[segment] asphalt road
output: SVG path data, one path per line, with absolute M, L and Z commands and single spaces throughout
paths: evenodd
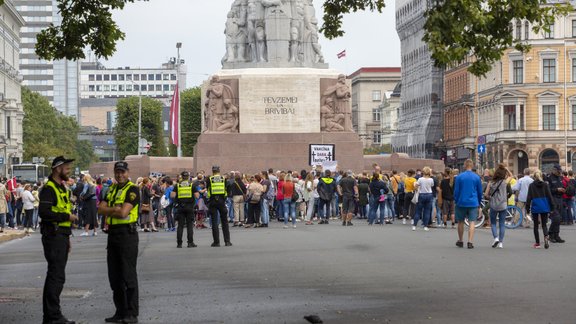
M 296 229 L 284 229 L 276 222 L 270 228 L 252 229 L 232 229 L 233 247 L 211 248 L 211 230 L 195 231 L 198 248 L 175 249 L 175 233 L 140 233 L 140 252 L 138 268 L 140 284 L 140 323 L 307 323 L 302 316 L 314 314 L 329 323 L 576 323 L 576 227 L 562 227 L 561 235 L 568 243 L 553 244 L 549 250 L 532 250 L 533 231 L 524 229 L 508 230 L 502 250 L 491 248 L 492 237 L 488 230 L 477 230 L 474 250 L 455 248 L 456 231 L 451 229 L 411 232 L 409 225 L 369 226 L 357 219 L 354 227 L 342 227 L 337 220 L 328 225 L 303 226 L 301 222 Z M 0 244 L 0 323 L 40 323 L 42 318 L 41 295 L 46 269 L 39 233 L 26 238 Z M 64 315 L 81 323 L 104 323 L 103 319 L 114 312 L 111 291 L 108 284 L 106 262 L 106 235 L 94 237 L 72 237 L 73 246 L 67 269 L 67 280 L 62 298 Z

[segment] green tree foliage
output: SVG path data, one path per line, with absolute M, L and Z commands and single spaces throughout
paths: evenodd
M 117 117 L 115 130 L 114 130 L 117 147 L 120 158 L 123 159 L 128 155 L 136 155 L 138 146 L 138 121 L 139 97 L 131 97 L 119 99 L 117 103 Z M 161 102 L 147 97 L 142 97 L 142 118 L 141 137 L 153 143 L 147 155 L 154 156 L 166 156 L 166 148 L 163 141 L 162 116 L 162 112 L 163 106 Z
M 74 118 L 65 116 L 60 113 L 41 95 L 23 87 L 22 90 L 22 102 L 25 115 L 23 121 L 23 138 L 24 160 L 31 161 L 33 157 L 43 157 L 46 159 L 60 155 L 76 159 L 76 164 L 79 168 L 84 169 L 88 168 L 91 163 L 97 160 L 90 142 L 78 140 L 78 135 L 80 128 L 77 122 Z
M 394 153 L 390 144 L 385 144 L 383 145 L 366 148 L 364 148 L 364 154 L 367 155 L 389 154 Z
M 528 49 L 527 45 L 513 39 L 507 24 L 517 19 L 530 22 L 536 32 L 546 28 L 559 15 L 563 15 L 572 9 L 569 3 L 548 5 L 546 0 L 438 0 L 429 2 L 433 5 L 426 14 L 427 19 L 424 39 L 428 44 L 437 67 L 463 61 L 468 55 L 473 55 L 476 60 L 469 68 L 472 73 L 478 76 L 483 76 L 489 71 L 493 63 L 501 58 L 505 49 L 512 46 L 523 51 Z M 125 4 L 135 0 L 58 0 L 58 7 L 62 16 L 61 26 L 52 26 L 38 34 L 36 48 L 37 54 L 43 59 L 77 59 L 84 58 L 84 49 L 88 46 L 97 57 L 109 58 L 116 50 L 117 41 L 124 39 L 125 34 L 120 30 L 112 18 L 111 10 L 124 8 Z M 324 21 L 321 31 L 329 40 L 344 35 L 342 25 L 343 15 L 363 10 L 368 10 L 381 12 L 385 6 L 385 0 L 325 0 L 323 5 L 324 13 Z
M 506 49 L 513 47 L 520 51 L 526 51 L 531 47 L 523 41 L 514 38 L 509 26 L 514 20 L 529 21 L 534 32 L 549 31 L 549 25 L 553 23 L 556 17 L 565 15 L 574 8 L 567 2 L 562 4 L 558 3 L 548 5 L 546 0 L 452 0 L 448 1 L 436 1 L 426 14 L 425 33 L 424 39 L 428 44 L 436 65 L 442 67 L 452 63 L 464 61 L 470 54 L 476 59 L 469 68 L 470 73 L 479 76 L 485 76 L 495 62 L 499 61 Z

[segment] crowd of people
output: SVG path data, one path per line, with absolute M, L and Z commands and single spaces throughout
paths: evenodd
M 522 227 L 533 227 L 535 239 L 534 248 L 540 248 L 539 226 L 543 227 L 545 248 L 549 246 L 548 242 L 565 242 L 559 235 L 560 225 L 572 225 L 576 216 L 576 182 L 572 171 L 565 172 L 556 164 L 548 175 L 527 169 L 520 175 L 514 175 L 501 164 L 493 170 L 485 169 L 481 175 L 469 160 L 465 170 L 449 169 L 438 171 L 426 167 L 416 170 L 383 172 L 377 164 L 370 173 L 334 172 L 314 168 L 310 171 L 275 171 L 271 169 L 255 174 L 246 174 L 236 171 L 231 171 L 223 175 L 225 179 L 227 216 L 231 227 L 251 228 L 268 227 L 271 219 L 283 222 L 285 228 L 296 228 L 298 223 L 306 225 L 324 225 L 337 220 L 344 226 L 353 226 L 353 219 L 364 220 L 371 226 L 391 224 L 397 220 L 411 225 L 411 230 L 437 228 L 458 227 L 458 246 L 463 246 L 464 217 L 475 222 L 483 202 L 490 205 L 490 216 L 483 226 L 491 228 L 494 236 L 493 247 L 503 248 L 505 230 L 504 219 L 507 206 L 516 205 L 526 214 L 533 216 L 524 218 Z M 205 173 L 201 171 L 192 177 L 186 172 L 174 177 L 139 177 L 135 182 L 140 191 L 140 199 L 138 225 L 142 232 L 174 231 L 185 226 L 198 229 L 211 228 L 206 178 Z M 0 232 L 6 228 L 22 228 L 31 233 L 38 227 L 38 193 L 43 183 L 23 184 L 13 179 L 8 181 L 4 179 L 0 185 Z M 75 226 L 82 230 L 81 236 L 97 236 L 100 230 L 106 231 L 105 217 L 97 213 L 97 206 L 106 196 L 109 188 L 114 182 L 113 178 L 100 177 L 94 180 L 88 173 L 77 178 L 71 177 L 68 182 L 78 219 Z M 189 205 L 177 201 L 174 190 L 184 181 L 192 186 L 192 199 Z M 187 207 L 191 210 L 191 223 L 179 218 L 178 210 Z M 467 247 L 473 248 L 474 227 L 470 226 Z

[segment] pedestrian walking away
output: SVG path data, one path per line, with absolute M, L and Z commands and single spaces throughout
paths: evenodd
M 535 239 L 534 248 L 538 249 L 540 248 L 539 225 L 541 222 L 544 238 L 545 249 L 549 249 L 549 234 L 547 226 L 548 218 L 549 214 L 555 206 L 554 203 L 554 199 L 551 193 L 548 183 L 543 180 L 542 172 L 538 170 L 534 172 L 534 181 L 529 186 L 526 198 L 526 210 L 532 213 L 534 225 L 533 231 Z
M 43 304 L 43 324 L 73 324 L 76 323 L 63 316 L 60 304 L 60 297 L 65 281 L 65 269 L 71 248 L 70 240 L 71 230 L 71 223 L 79 219 L 72 213 L 71 192 L 64 184 L 68 181 L 73 159 L 69 159 L 59 156 L 52 161 L 52 171 L 46 184 L 40 194 L 39 214 L 42 220 L 41 224 L 42 242 L 45 256 L 48 266 L 42 298 Z
M 98 211 L 107 217 L 108 230 L 107 261 L 110 286 L 113 292 L 113 300 L 116 310 L 113 316 L 104 320 L 109 323 L 137 323 L 139 312 L 139 296 L 136 266 L 137 266 L 138 246 L 139 241 L 136 222 L 137 223 L 140 200 L 138 187 L 129 180 L 129 171 L 128 164 L 124 161 L 119 161 L 114 164 L 114 175 L 116 183 L 111 186 L 105 200 L 100 203 Z
M 512 194 L 512 190 L 510 184 L 506 182 L 507 175 L 508 171 L 503 164 L 500 164 L 495 171 L 493 176 L 487 186 L 484 194 L 485 199 L 489 200 L 490 208 L 490 221 L 493 238 L 492 248 L 503 248 L 503 244 L 506 226 L 505 225 L 508 203 L 508 199 Z
M 473 165 L 473 160 L 467 159 L 464 164 L 466 171 L 458 175 L 455 179 L 454 191 L 455 211 L 455 216 L 458 223 L 458 240 L 456 244 L 459 248 L 463 247 L 464 220 L 468 218 L 469 224 L 468 242 L 466 246 L 470 249 L 474 248 L 473 241 L 474 237 L 475 223 L 477 219 L 482 199 L 482 185 L 480 177 L 472 171 Z

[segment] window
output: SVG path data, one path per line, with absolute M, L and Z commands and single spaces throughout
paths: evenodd
M 542 129 L 545 130 L 555 130 L 556 128 L 556 118 L 555 105 L 543 105 L 542 108 Z
M 95 79 L 95 75 L 94 74 L 90 74 L 89 77 L 89 81 L 94 81 Z
M 118 91 L 124 91 L 124 85 L 118 85 Z
M 136 84 L 135 86 L 134 84 L 134 91 L 140 91 L 140 86 Z
M 170 91 L 174 91 L 175 89 L 175 85 L 170 85 Z
M 112 74 L 111 76 L 111 80 L 113 81 L 117 81 L 117 75 L 116 74 Z
M 127 84 L 126 86 L 126 90 L 127 92 L 131 92 L 132 90 L 132 84 Z
M 95 86 L 93 85 L 89 85 L 88 90 L 91 91 L 95 91 Z
M 543 82 L 546 83 L 552 83 L 556 82 L 555 71 L 556 73 L 556 60 L 554 59 L 544 59 L 543 62 Z
M 516 84 L 522 84 L 523 82 L 523 60 L 516 60 L 514 61 L 513 62 L 513 83 Z
M 372 101 L 381 101 L 381 91 L 379 90 L 373 90 L 372 93 Z
M 170 74 L 170 79 L 172 80 L 176 80 L 177 78 L 176 79 L 176 74 Z
M 572 20 L 572 37 L 576 37 L 576 20 Z
M 148 74 L 148 80 L 151 81 L 155 79 L 154 76 L 154 74 Z
M 105 92 L 108 91 L 110 91 L 110 85 L 104 85 L 103 88 Z
M 110 79 L 110 75 L 106 74 L 104 76 L 104 81 L 109 81 Z
M 576 105 L 572 105 L 572 130 L 576 130 Z M 576 170 L 575 168 L 574 170 Z
M 576 58 L 573 58 L 572 61 L 572 82 L 576 82 Z
M 147 79 L 147 75 L 145 74 L 141 74 L 140 78 L 142 81 L 146 81 Z
M 380 131 L 374 131 L 373 134 L 373 144 L 381 144 L 382 140 L 382 132 Z
M 169 131 L 169 123 L 168 121 L 164 121 L 164 131 Z
M 516 40 L 521 40 L 522 30 L 522 26 L 521 21 L 518 20 L 516 23 Z
M 169 81 L 169 74 L 163 74 L 163 80 L 167 81 L 168 79 Z
M 156 74 L 155 79 L 158 81 L 162 80 L 162 74 Z
M 520 121 L 520 125 L 519 130 L 525 130 L 524 119 L 524 105 L 520 105 L 519 107 Z
M 102 86 L 100 85 L 96 85 L 96 91 L 98 92 L 102 91 Z
M 163 86 L 163 91 L 169 91 L 169 85 L 165 84 Z
M 504 130 L 516 130 L 516 106 L 514 105 L 505 105 L 504 108 L 504 121 L 505 125 L 504 126 Z
M 125 78 L 124 74 L 119 74 L 118 77 L 119 82 L 120 81 L 124 81 L 125 79 Z
M 155 91 L 162 91 L 162 85 L 157 84 L 156 86 L 155 84 Z
M 547 26 L 549 30 L 549 31 L 544 30 L 544 38 L 549 39 L 555 38 L 554 37 L 554 24 L 551 24 Z
M 379 122 L 381 119 L 381 112 L 379 108 L 376 108 L 372 110 L 373 116 L 373 121 L 375 122 Z
M 133 77 L 134 82 L 135 81 L 139 81 L 140 79 L 140 75 L 138 74 L 134 74 Z
M 102 75 L 98 74 L 100 75 L 96 75 L 96 80 L 98 81 L 102 81 Z
M 141 91 L 147 91 L 147 86 L 143 84 L 143 85 L 140 86 Z
M 132 79 L 132 74 L 126 74 L 126 79 L 127 81 L 131 81 Z
M 531 37 L 528 36 L 530 36 L 530 32 L 529 23 L 527 20 L 524 25 L 525 40 L 527 40 Z
M 118 91 L 118 85 L 114 84 L 111 86 L 111 91 Z
M 11 118 L 12 117 L 8 116 L 6 118 L 6 137 L 7 139 L 11 139 Z

